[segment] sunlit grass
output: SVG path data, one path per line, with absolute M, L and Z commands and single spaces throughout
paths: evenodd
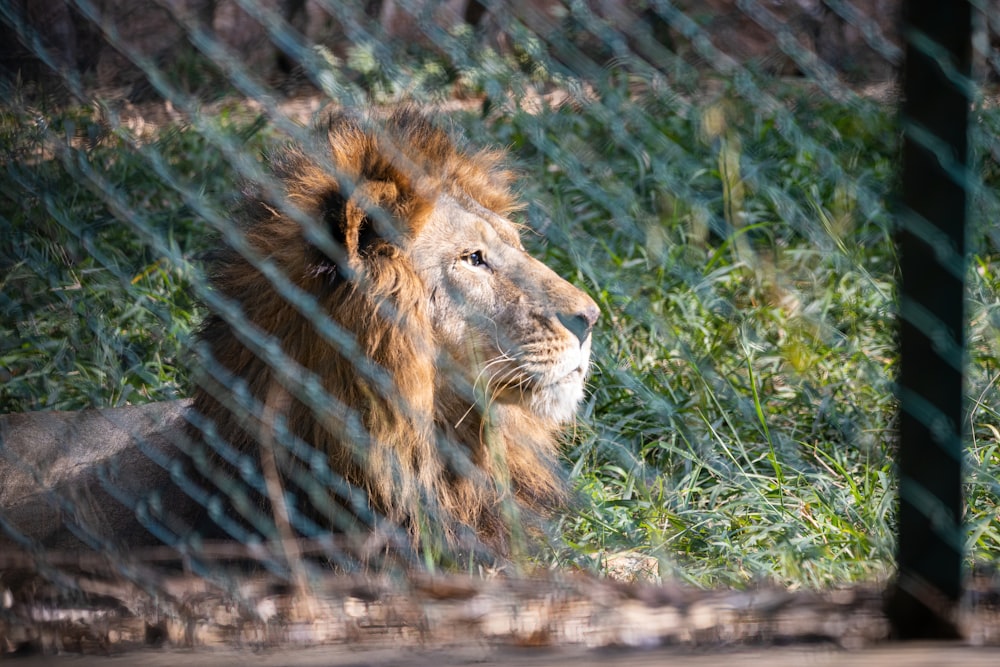
M 895 297 L 896 263 L 890 203 L 897 146 L 892 111 L 872 104 L 850 109 L 822 103 L 801 104 L 795 116 L 827 154 L 784 140 L 767 115 L 731 98 L 705 108 L 677 108 L 652 114 L 630 105 L 621 110 L 626 130 L 617 132 L 580 110 L 553 113 L 557 118 L 522 115 L 499 123 L 499 133 L 521 151 L 530 200 L 538 204 L 534 226 L 549 225 L 536 248 L 596 295 L 605 314 L 596 333 L 594 389 L 568 456 L 583 501 L 563 522 L 567 546 L 554 559 L 580 561 L 580 554 L 639 550 L 659 558 L 662 573 L 704 585 L 737 585 L 760 581 L 817 586 L 852 580 L 887 578 L 894 554 Z M 969 385 L 984 394 L 974 401 L 968 515 L 971 553 L 979 561 L 992 559 L 998 548 L 996 410 L 997 297 L 991 247 L 977 248 L 982 267 L 970 273 L 973 359 Z M 667 136 L 681 159 L 635 154 L 660 143 Z

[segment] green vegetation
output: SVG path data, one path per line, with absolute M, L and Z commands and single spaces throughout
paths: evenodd
M 0 116 L 0 153 L 3 173 L 0 190 L 0 371 L 4 376 L 0 391 L 0 412 L 116 405 L 165 399 L 185 394 L 184 344 L 198 320 L 188 261 L 205 246 L 207 228 L 178 187 L 197 194 L 205 210 L 225 211 L 238 179 L 232 168 L 202 135 L 188 128 L 167 128 L 146 146 L 138 143 L 124 131 L 112 132 L 85 110 L 36 120 L 9 109 Z M 218 135 L 253 141 L 259 124 L 246 124 L 238 130 L 225 113 L 216 121 Z M 250 142 L 247 150 L 259 152 L 261 144 Z M 167 167 L 157 172 L 155 156 Z M 174 188 L 163 179 L 167 173 L 174 179 Z
M 770 120 L 730 101 L 686 111 L 621 109 L 631 120 L 616 139 L 603 123 L 579 113 L 525 123 L 572 124 L 547 136 L 567 137 L 551 150 L 579 157 L 581 147 L 603 147 L 580 172 L 600 172 L 575 183 L 570 169 L 549 170 L 538 196 L 555 198 L 549 257 L 597 293 L 607 317 L 599 339 L 598 368 L 585 431 L 571 457 L 588 501 L 588 510 L 566 521 L 568 540 L 576 550 L 621 550 L 643 545 L 671 572 L 704 584 L 734 584 L 760 578 L 807 584 L 881 575 L 892 557 L 892 473 L 893 253 L 888 212 L 862 215 L 857 190 L 880 203 L 889 189 L 894 135 L 888 115 L 872 109 L 862 137 L 854 129 L 836 130 L 841 109 L 809 109 L 828 119 L 816 129 L 839 136 L 815 140 L 834 149 L 842 172 L 834 175 L 811 148 L 789 143 Z M 661 161 L 635 152 L 666 143 L 673 156 Z
M 536 229 L 550 223 L 539 243 L 549 262 L 596 293 L 606 315 L 598 341 L 592 397 L 570 457 L 587 509 L 564 520 L 567 549 L 558 556 L 571 559 L 588 552 L 642 548 L 660 559 L 662 572 L 704 584 L 731 585 L 757 579 L 809 586 L 886 575 L 894 551 L 894 288 L 896 267 L 889 202 L 897 145 L 892 111 L 860 100 L 852 107 L 797 99 L 791 89 L 781 97 L 797 104 L 781 121 L 729 96 L 703 107 L 663 108 L 604 98 L 603 105 L 536 116 L 520 115 L 497 125 L 495 132 L 518 149 L 530 169 L 528 199 L 538 203 Z M 981 241 L 970 274 L 970 417 L 969 550 L 977 562 L 993 561 L 1000 546 L 996 446 L 997 260 L 987 239 Z M 803 133 L 777 131 L 791 121 Z M 996 207 L 984 194 L 980 212 Z
M 541 558 L 559 564 L 590 562 L 592 554 L 638 549 L 660 558 L 662 573 L 704 585 L 738 585 L 762 579 L 809 586 L 885 576 L 893 554 L 894 296 L 896 267 L 889 202 L 898 141 L 892 111 L 863 100 L 837 105 L 792 87 L 775 95 L 784 103 L 774 108 L 725 91 L 697 104 L 612 82 L 590 103 L 528 113 L 454 114 L 475 142 L 508 146 L 521 170 L 533 251 L 597 298 L 604 312 L 596 334 L 592 390 L 565 456 L 579 492 L 579 509 L 561 520 L 562 543 Z M 191 284 L 212 226 L 203 221 L 224 214 L 238 182 L 274 135 L 247 113 L 224 113 L 189 126 L 169 126 L 144 142 L 90 110 L 44 115 L 11 104 L 0 121 L 0 412 L 159 400 L 187 393 L 185 344 L 199 318 Z M 970 269 L 969 489 L 968 494 L 969 554 L 979 563 L 1000 557 L 1000 393 L 1000 264 L 987 235 L 978 234 Z M 983 221 L 998 211 L 985 187 L 974 208 Z M 224 154 L 235 144 L 251 164 L 234 164 Z M 358 54 L 350 65 L 365 74 L 368 63 Z M 983 178 L 1000 179 L 994 164 Z

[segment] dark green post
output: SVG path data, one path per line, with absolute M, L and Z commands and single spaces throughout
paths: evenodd
M 906 49 L 901 120 L 904 128 L 902 163 L 902 197 L 897 241 L 901 259 L 899 400 L 900 407 L 898 576 L 889 596 L 887 609 L 897 638 L 958 638 L 956 613 L 962 590 L 962 566 L 965 534 L 962 525 L 962 441 L 965 337 L 964 288 L 966 264 L 967 132 L 971 93 L 971 5 L 965 0 L 905 0 L 903 33 Z

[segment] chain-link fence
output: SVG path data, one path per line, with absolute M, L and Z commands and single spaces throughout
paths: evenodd
M 594 571 L 620 578 L 680 582 L 698 587 L 885 585 L 895 571 L 897 515 L 898 314 L 948 352 L 964 395 L 961 425 L 927 407 L 915 419 L 949 442 L 964 436 L 963 528 L 925 505 L 970 574 L 989 576 L 1000 547 L 1000 427 L 997 199 L 996 6 L 973 2 L 972 79 L 944 46 L 900 20 L 900 1 L 581 2 L 165 0 L 25 1 L 0 4 L 2 84 L 0 238 L 0 445 L 0 571 L 12 610 L 40 577 L 59 596 L 106 591 L 68 572 L 131 585 L 158 615 L 187 604 L 166 573 L 182 573 L 217 587 L 267 621 L 256 593 L 237 584 L 256 571 L 303 593 L 352 575 L 417 577 L 416 572 Z M 913 216 L 896 216 L 903 147 L 899 86 L 906 37 L 972 104 L 969 168 L 912 122 L 908 134 L 931 147 L 968 203 L 967 252 Z M 897 237 L 900 221 L 965 285 L 966 344 L 956 343 L 933 313 L 900 307 Z

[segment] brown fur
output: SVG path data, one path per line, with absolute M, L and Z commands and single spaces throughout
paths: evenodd
M 252 262 L 231 247 L 223 246 L 210 259 L 210 281 L 217 293 L 237 304 L 258 333 L 249 337 L 215 312 L 205 322 L 200 341 L 224 371 L 206 372 L 198 380 L 194 406 L 236 450 L 253 455 L 280 430 L 283 415 L 291 433 L 324 454 L 330 469 L 364 492 L 374 510 L 423 538 L 433 526 L 449 541 L 469 529 L 493 548 L 505 550 L 511 513 L 536 516 L 564 500 L 564 489 L 557 461 L 558 420 L 541 414 L 516 398 L 475 405 L 470 385 L 453 369 L 472 362 L 444 352 L 434 313 L 444 297 L 417 272 L 410 252 L 444 196 L 505 217 L 519 207 L 511 192 L 512 174 L 502 166 L 502 154 L 494 151 L 464 152 L 444 133 L 413 110 L 402 110 L 380 123 L 334 112 L 324 125 L 323 155 L 313 155 L 292 147 L 270 159 L 281 194 L 268 197 L 265 187 L 248 187 L 239 214 L 240 229 L 251 249 L 268 260 L 357 343 L 353 350 L 328 339 Z M 527 289 L 533 301 L 560 300 L 560 312 L 585 310 L 586 334 L 597 313 L 592 301 L 531 259 Z M 283 454 L 284 476 L 303 491 L 311 461 Z M 264 410 L 234 408 L 230 376 L 241 379 Z M 272 337 L 287 358 L 272 365 L 253 340 L 259 333 Z M 300 220 L 319 222 L 333 238 L 333 248 L 309 241 Z M 494 227 L 507 244 L 518 244 L 516 227 L 502 220 Z M 504 300 L 527 299 L 497 276 Z M 311 374 L 329 396 L 318 399 L 305 387 Z M 435 237 L 433 243 L 446 247 L 454 240 Z M 555 310 L 547 316 L 558 327 Z M 564 330 L 546 336 L 567 336 Z

